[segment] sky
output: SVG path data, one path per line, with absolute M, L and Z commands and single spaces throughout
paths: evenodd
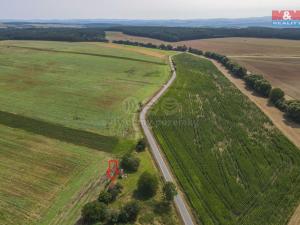
M 247 17 L 270 16 L 272 9 L 287 9 L 300 10 L 300 0 L 210 0 L 0 0 L 0 19 L 181 19 L 204 18 L 240 18 Z

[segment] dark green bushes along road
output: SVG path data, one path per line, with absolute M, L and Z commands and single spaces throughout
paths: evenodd
M 177 70 L 177 80 L 149 114 L 149 121 L 158 140 L 169 161 L 176 176 L 183 188 L 199 221 L 204 225 L 212 224 L 227 225 L 258 225 L 267 224 L 281 225 L 286 224 L 300 200 L 300 151 L 283 135 L 275 127 L 265 115 L 224 77 L 210 61 L 187 54 L 181 54 L 174 57 Z M 173 105 L 172 110 L 164 110 L 165 101 L 172 98 Z
M 222 64 L 234 75 L 240 78 L 244 79 L 248 87 L 254 90 L 259 94 L 264 97 L 269 97 L 270 101 L 278 108 L 282 111 L 284 111 L 289 118 L 296 122 L 300 122 L 300 100 L 296 100 L 286 101 L 284 98 L 284 92 L 279 88 L 272 88 L 271 84 L 261 75 L 257 75 L 253 74 L 247 75 L 247 69 L 233 62 L 228 58 L 226 56 L 222 55 L 212 52 L 205 52 L 205 56 L 216 60 Z

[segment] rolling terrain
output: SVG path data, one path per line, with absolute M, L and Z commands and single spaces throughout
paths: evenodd
M 60 224 L 55 222 L 61 215 L 61 210 L 69 210 L 68 206 L 72 205 L 72 201 L 76 202 L 77 210 L 83 205 L 82 202 L 91 198 L 91 194 L 96 194 L 100 189 L 96 187 L 93 191 L 82 198 L 79 194 L 85 192 L 91 183 L 96 182 L 100 179 L 100 175 L 105 169 L 105 163 L 110 155 L 107 153 L 62 142 L 18 129 L 0 125 L 0 131 L 1 135 L 0 142 L 0 199 L 0 220 L 1 224 L 35 224 L 38 220 L 40 224 Z M 71 214 L 66 218 L 71 221 L 64 221 L 65 225 L 77 219 L 78 215 Z
M 175 62 L 177 69 L 177 78 L 174 84 L 162 98 L 149 115 L 149 122 L 176 175 L 194 210 L 196 216 L 201 224 L 259 224 L 286 224 L 289 220 L 299 202 L 300 196 L 299 184 L 300 152 L 272 123 L 255 105 L 229 82 L 210 61 L 186 54 L 175 56 Z M 172 102 L 167 109 L 165 107 L 166 102 Z
M 145 101 L 152 96 L 169 77 L 168 52 L 99 43 L 79 43 L 24 41 L 1 41 L 0 46 L 0 97 L 1 101 L 0 112 L 0 211 L 0 223 L 5 225 L 20 224 L 61 224 L 66 225 L 75 223 L 79 219 L 82 206 L 89 201 L 96 199 L 100 191 L 104 186 L 103 181 L 108 159 L 117 158 L 133 149 L 137 137 L 141 136 L 135 120 L 138 103 Z M 130 200 L 139 175 L 145 171 L 157 173 L 149 153 L 145 152 L 138 156 L 141 160 L 140 172 L 129 176 L 123 182 L 124 192 L 120 198 L 120 204 Z M 178 224 L 173 208 L 168 214 L 154 215 L 153 210 L 155 202 L 144 202 L 139 224 L 146 224 L 150 221 L 159 224 Z
M 125 102 L 137 104 L 155 92 L 168 77 L 168 66 L 163 59 L 128 50 L 113 48 L 104 44 L 77 44 L 57 42 L 18 42 L 6 41 L 0 43 L 0 62 L 1 86 L 0 93 L 1 105 L 0 110 L 23 115 L 29 117 L 47 121 L 78 129 L 89 131 L 106 135 L 116 135 L 126 137 L 134 135 L 134 130 L 132 125 L 132 112 L 137 109 L 131 108 L 126 108 Z M 123 121 L 122 125 L 119 121 Z
M 230 58 L 242 65 L 252 72 L 262 74 L 271 82 L 274 87 L 279 87 L 283 89 L 288 97 L 292 99 L 300 99 L 300 76 L 298 71 L 300 70 L 300 41 L 296 40 L 269 39 L 253 38 L 222 38 L 208 39 L 174 42 L 165 42 L 160 40 L 142 37 L 127 35 L 120 32 L 106 32 L 106 36 L 108 40 L 123 40 L 136 41 L 144 43 L 151 43 L 159 45 L 160 43 L 176 45 L 184 45 L 205 51 L 211 51 L 226 55 Z

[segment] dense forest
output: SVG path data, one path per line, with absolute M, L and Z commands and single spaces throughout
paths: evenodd
M 87 41 L 107 41 L 105 38 L 105 33 L 103 29 L 95 28 L 39 28 L 17 29 L 11 28 L 6 29 L 0 29 L 0 40 L 37 40 L 60 41 L 68 41 L 72 42 Z
M 287 28 L 283 29 L 264 28 L 260 27 L 244 28 L 198 28 L 176 27 L 150 27 L 146 26 L 142 27 L 138 26 L 112 26 L 114 27 L 99 28 L 95 27 L 85 28 L 12 28 L 0 29 L 0 40 L 40 40 L 63 41 L 70 41 L 74 42 L 79 41 L 107 41 L 105 38 L 105 30 L 114 31 L 120 31 L 126 34 L 147 37 L 173 42 L 177 41 L 198 39 L 228 37 L 249 37 L 272 38 L 291 39 L 300 40 L 300 29 Z
M 111 31 L 121 31 L 126 34 L 131 35 L 153 38 L 172 42 L 187 40 L 200 39 L 210 38 L 233 37 L 246 37 L 269 38 L 274 38 L 287 39 L 300 40 L 300 29 L 288 28 L 281 29 L 277 28 L 256 27 L 242 28 L 198 28 L 176 27 L 157 27 L 122 26 L 110 28 Z

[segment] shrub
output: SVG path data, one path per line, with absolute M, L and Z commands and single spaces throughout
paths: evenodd
M 108 224 L 118 224 L 119 220 L 119 218 L 120 212 L 117 210 L 110 210 L 109 213 L 107 221 Z
M 292 119 L 297 122 L 300 122 L 300 101 L 298 100 L 291 100 L 293 101 L 288 101 L 287 104 L 287 115 Z
M 260 75 L 252 74 L 253 75 L 249 75 L 245 77 L 245 80 L 248 87 L 254 88 L 256 82 L 259 80 L 263 79 L 264 78 Z
M 275 102 L 274 103 L 275 106 L 282 111 L 285 112 L 287 111 L 287 106 L 286 102 L 284 98 L 283 98 L 281 99 L 280 99 Z
M 142 196 L 148 198 L 152 197 L 156 194 L 158 187 L 158 180 L 156 176 L 148 172 L 144 172 L 140 177 L 138 181 L 138 193 Z
M 113 200 L 113 198 L 112 193 L 106 191 L 102 191 L 99 195 L 98 200 L 100 202 L 107 204 L 111 203 Z
M 195 49 L 190 47 L 188 50 L 189 52 L 197 55 L 203 55 L 203 52 L 201 50 Z
M 255 88 L 254 89 L 260 94 L 265 97 L 268 97 L 272 88 L 272 87 L 268 81 L 264 80 L 258 80 L 255 85 Z
M 108 214 L 107 206 L 103 203 L 97 202 L 99 201 L 93 201 L 95 202 L 90 202 L 85 205 L 82 210 L 82 217 L 85 223 L 90 224 L 92 224 L 96 222 L 101 222 L 105 220 L 107 218 Z
M 138 214 L 140 210 L 140 207 L 137 201 L 133 201 L 128 203 L 121 209 L 121 211 L 119 217 L 119 222 L 127 223 L 128 222 L 135 222 L 137 218 Z
M 188 50 L 188 48 L 184 45 L 182 46 L 178 46 L 172 49 L 176 50 L 174 51 L 179 51 L 184 52 Z
M 140 160 L 139 159 L 135 157 L 130 154 L 126 154 L 122 157 L 120 165 L 123 169 L 128 172 L 136 172 L 138 169 L 140 162 Z
M 269 97 L 271 102 L 275 103 L 279 100 L 283 99 L 284 95 L 284 92 L 279 88 L 273 88 L 270 93 L 270 96 Z
M 135 149 L 136 149 L 137 152 L 141 152 L 145 150 L 146 146 L 146 142 L 145 139 L 140 139 L 137 144 Z
M 272 87 L 268 81 L 263 78 L 263 76 L 259 75 L 249 75 L 244 77 L 246 82 L 247 86 L 252 88 L 253 89 L 258 93 L 265 97 L 268 97 L 272 88 Z
M 239 68 L 237 70 L 236 75 L 242 78 L 246 76 L 247 75 L 247 71 L 246 68 L 239 66 Z
M 173 201 L 174 198 L 177 194 L 176 185 L 175 187 L 174 183 L 170 182 L 166 182 L 164 185 L 163 190 L 164 196 L 167 201 Z
M 117 196 L 122 192 L 123 186 L 120 184 L 118 183 L 112 187 L 109 188 L 107 192 L 111 195 L 111 202 L 116 200 Z

